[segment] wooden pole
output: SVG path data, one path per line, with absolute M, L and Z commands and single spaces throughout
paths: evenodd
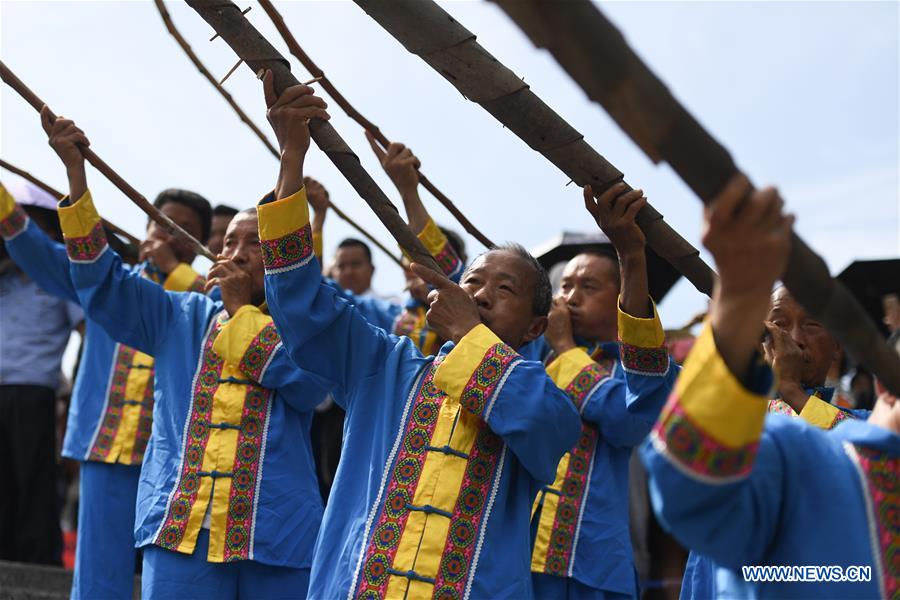
M 215 262 L 216 257 L 210 250 L 152 205 L 148 200 L 129 184 L 89 148 L 78 146 L 85 159 L 110 181 L 155 222 L 170 234 L 187 242 L 195 252 Z M 0 60 L 0 77 L 32 106 L 36 111 L 40 112 L 45 103 L 20 80 L 4 63 Z M 51 120 L 55 120 L 56 116 L 51 112 Z
M 706 204 L 710 202 L 739 171 L 728 151 L 701 126 L 629 46 L 622 34 L 590 0 L 568 0 L 561 2 L 542 0 L 495 0 L 539 47 L 547 48 L 593 101 L 599 102 L 654 162 L 666 161 Z M 842 283 L 831 277 L 826 264 L 800 237 L 794 234 L 789 262 L 782 281 L 801 305 L 835 335 L 851 356 L 876 374 L 892 394 L 900 395 L 900 356 L 889 347 L 866 312 Z
M 345 177 L 361 198 L 367 202 L 394 238 L 415 262 L 422 264 L 440 273 L 440 269 L 436 262 L 399 214 L 396 208 L 361 165 L 358 158 L 334 128 L 326 121 L 314 118 L 308 123 L 312 139 Z M 300 83 L 290 71 L 288 62 L 250 23 L 235 4 L 227 0 L 186 0 L 187 4 L 195 10 L 256 74 L 262 69 L 269 69 L 273 71 L 276 94 L 280 94 L 287 88 Z
M 269 0 L 259 0 L 260 5 L 270 18 L 291 52 L 311 75 L 320 78 L 322 87 L 347 115 L 367 131 L 371 133 L 378 143 L 386 150 L 391 141 L 381 131 L 379 127 L 364 117 L 337 89 L 327 76 L 302 48 L 285 23 L 281 15 Z M 476 227 L 447 196 L 442 193 L 420 170 L 419 174 L 419 183 L 429 191 L 457 220 L 467 232 L 489 249 L 496 245 Z
M 62 199 L 64 195 L 28 172 L 18 168 L 0 158 L 0 167 L 1 167 L 19 176 L 58 199 Z M 137 247 L 141 242 L 140 240 L 128 232 L 105 219 L 101 218 L 101 222 L 103 227 L 124 238 Z
M 192 63 L 204 77 L 219 93 L 231 107 L 242 121 L 247 125 L 266 147 L 276 160 L 280 158 L 279 152 L 264 134 L 234 100 L 232 96 L 213 76 L 194 52 L 186 40 L 176 28 L 172 19 L 162 0 L 153 0 L 156 6 L 167 30 L 181 47 Z M 399 266 L 403 266 L 400 259 L 329 200 L 329 204 L 336 214 L 388 256 L 395 263 Z
M 623 174 L 584 141 L 583 136 L 531 91 L 523 81 L 476 42 L 474 35 L 431 0 L 353 0 L 368 14 L 412 53 L 416 54 L 450 82 L 467 99 L 479 104 L 533 149 L 541 153 L 579 186 L 591 185 L 596 196 L 623 179 Z M 667 260 L 700 291 L 708 295 L 712 293 L 715 272 L 699 257 L 699 251 L 667 224 L 660 213 L 648 204 L 638 213 L 637 222 L 644 232 L 649 246 L 658 254 Z

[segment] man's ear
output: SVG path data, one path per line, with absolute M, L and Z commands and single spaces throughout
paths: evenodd
M 548 324 L 548 318 L 545 316 L 538 316 L 533 318 L 525 335 L 522 342 L 524 344 L 529 342 L 535 339 L 544 333 Z

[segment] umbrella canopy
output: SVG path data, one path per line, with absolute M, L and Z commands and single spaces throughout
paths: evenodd
M 861 303 L 866 312 L 873 320 L 885 335 L 889 333 L 883 321 L 884 315 L 883 298 L 887 295 L 900 293 L 900 259 L 875 260 L 855 261 L 842 271 L 837 277 Z

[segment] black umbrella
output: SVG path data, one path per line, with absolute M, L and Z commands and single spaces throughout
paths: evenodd
M 837 277 L 850 291 L 862 305 L 866 312 L 887 336 L 888 331 L 883 322 L 884 312 L 882 300 L 885 295 L 900 293 L 900 259 L 855 261 L 842 271 Z

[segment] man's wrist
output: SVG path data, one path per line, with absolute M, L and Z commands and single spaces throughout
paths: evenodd
M 621 250 L 616 246 L 616 250 L 620 263 L 625 264 L 623 263 L 635 264 L 646 263 L 646 256 L 644 246 L 643 244 L 639 246 L 627 247 Z
M 558 342 L 551 341 L 550 345 L 557 355 L 560 355 L 573 349 L 577 347 L 577 346 L 572 338 Z
M 452 336 L 452 341 L 458 344 L 463 337 L 464 337 L 482 322 L 479 319 L 474 321 L 466 322 L 454 328 Z
M 281 152 L 280 158 L 282 165 L 288 166 L 299 169 L 302 172 L 306 152 L 299 149 L 288 148 L 284 148 Z
M 795 381 L 780 381 L 778 387 L 779 395 L 793 410 L 799 414 L 803 409 L 807 401 L 809 396 L 800 383 Z

